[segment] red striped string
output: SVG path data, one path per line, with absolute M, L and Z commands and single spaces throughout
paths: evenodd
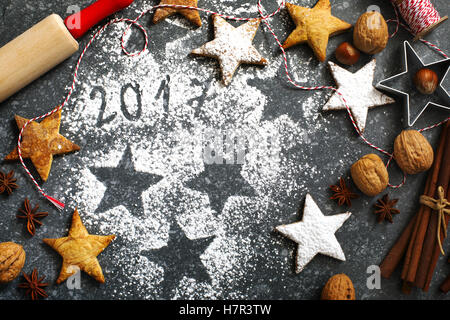
M 398 9 L 399 9 L 403 18 L 407 23 L 413 34 L 415 35 L 419 34 L 426 29 L 432 25 L 440 21 L 441 18 L 438 12 L 434 7 L 429 0 L 404 0 L 398 5 Z
M 21 150 L 21 141 L 24 129 L 32 122 L 42 119 L 51 115 L 60 110 L 67 104 L 75 90 L 79 68 L 87 50 L 98 37 L 111 25 L 117 23 L 124 22 L 129 24 L 123 33 L 121 39 L 121 46 L 124 53 L 128 56 L 139 56 L 147 50 L 149 41 L 147 32 L 143 26 L 138 22 L 143 16 L 152 11 L 159 8 L 175 8 L 196 10 L 210 14 L 216 14 L 226 19 L 240 21 L 248 21 L 256 18 L 246 17 L 236 17 L 219 13 L 206 9 L 182 5 L 175 5 L 163 4 L 146 9 L 133 20 L 126 18 L 117 18 L 111 20 L 96 31 L 84 48 L 77 61 L 73 76 L 72 84 L 68 93 L 62 104 L 45 114 L 34 118 L 27 121 L 21 129 L 18 139 L 18 153 L 20 161 L 27 174 L 31 179 L 40 193 L 60 210 L 64 208 L 64 203 L 48 195 L 40 186 L 28 169 L 22 157 Z M 261 21 L 262 20 L 280 48 L 283 56 L 285 72 L 288 82 L 298 89 L 311 91 L 327 89 L 335 92 L 339 95 L 345 106 L 349 117 L 356 131 L 363 141 L 372 148 L 390 157 L 385 167 L 388 167 L 393 158 L 392 154 L 373 144 L 367 140 L 357 126 L 352 114 L 343 95 L 339 92 L 337 88 L 330 86 L 318 86 L 308 87 L 297 84 L 290 75 L 288 65 L 287 55 L 281 43 L 271 27 L 267 20 L 279 13 L 281 9 L 285 7 L 285 0 L 282 0 L 277 9 L 268 15 L 264 15 L 261 0 L 258 0 L 258 10 Z M 125 36 L 132 26 L 134 26 L 141 30 L 145 38 L 145 43 L 142 50 L 132 53 L 128 52 L 125 45 Z M 439 123 L 420 130 L 419 131 L 429 130 L 442 124 L 450 119 L 450 117 Z M 442 54 L 445 55 L 441 50 L 427 41 L 421 40 Z M 397 32 L 399 24 L 407 28 L 407 27 L 400 23 L 397 11 L 396 12 L 397 19 L 392 21 L 397 22 L 397 29 L 394 34 Z M 389 184 L 390 187 L 395 188 L 402 186 L 405 182 L 405 174 L 402 183 L 398 185 L 393 185 Z

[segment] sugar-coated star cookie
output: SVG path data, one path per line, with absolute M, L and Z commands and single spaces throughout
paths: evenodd
M 325 255 L 332 257 L 339 260 L 345 261 L 345 255 L 334 234 L 351 215 L 351 212 L 328 216 L 323 215 L 323 214 L 311 196 L 307 193 L 305 202 L 302 221 L 286 225 L 281 225 L 274 228 L 280 233 L 298 244 L 296 262 L 296 273 L 300 273 L 309 262 L 319 253 Z
M 364 133 L 367 117 L 368 109 L 378 106 L 394 103 L 394 99 L 380 92 L 372 85 L 376 64 L 376 60 L 374 59 L 355 73 L 352 73 L 330 61 L 329 64 L 331 72 L 337 84 L 338 90 L 343 96 L 360 131 Z M 323 108 L 322 111 L 337 110 L 345 110 L 346 108 L 338 93 L 334 93 Z
M 216 58 L 219 61 L 222 72 L 222 77 L 224 85 L 229 85 L 236 70 L 240 64 L 247 64 L 266 65 L 267 61 L 261 56 L 252 44 L 253 39 L 258 29 L 260 23 L 260 19 L 251 20 L 239 27 L 235 28 L 218 15 L 213 15 L 215 39 L 192 51 L 194 55 Z

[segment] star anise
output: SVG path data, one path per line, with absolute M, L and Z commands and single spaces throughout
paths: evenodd
M 36 300 L 40 297 L 46 298 L 49 296 L 48 295 L 42 287 L 45 287 L 49 285 L 48 283 L 43 283 L 42 281 L 44 280 L 45 276 L 38 278 L 38 273 L 36 269 L 35 268 L 31 274 L 32 275 L 28 275 L 23 272 L 23 276 L 26 281 L 26 282 L 19 284 L 18 287 L 23 289 L 27 289 L 26 294 L 31 296 L 31 300 Z
M 38 203 L 32 210 L 32 207 L 27 197 L 24 202 L 24 209 L 20 208 L 19 211 L 25 215 L 17 215 L 17 218 L 24 219 L 28 220 L 27 221 L 27 229 L 29 233 L 33 236 L 34 236 L 36 228 L 36 224 L 40 226 L 42 225 L 42 222 L 36 219 L 43 218 L 47 216 L 48 216 L 48 212 L 37 212 L 37 211 L 39 207 Z
M 19 187 L 16 183 L 17 179 L 14 178 L 14 171 L 12 170 L 7 174 L 6 174 L 0 171 L 0 193 L 4 193 L 6 191 L 9 196 L 13 191 L 13 190 L 18 188 Z
M 394 208 L 398 201 L 398 199 L 391 199 L 390 201 L 388 194 L 387 194 L 382 197 L 382 198 L 377 200 L 377 203 L 373 206 L 378 210 L 375 210 L 375 214 L 378 214 L 377 222 L 380 223 L 384 220 L 387 220 L 391 223 L 393 223 L 393 219 L 392 215 L 395 214 L 399 214 L 401 210 Z
M 338 201 L 338 205 L 341 206 L 345 203 L 346 205 L 350 207 L 351 205 L 351 199 L 354 199 L 359 197 L 357 194 L 353 193 L 351 189 L 346 185 L 345 180 L 341 177 L 339 181 L 339 185 L 331 185 L 330 188 L 334 193 L 330 198 L 331 199 L 336 200 Z

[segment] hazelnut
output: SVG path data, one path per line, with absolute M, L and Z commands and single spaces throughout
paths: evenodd
M 0 283 L 4 283 L 9 282 L 16 278 L 19 274 L 23 267 L 25 262 L 25 252 L 22 246 L 12 242 L 5 242 L 0 244 Z
M 337 48 L 335 52 L 336 59 L 341 63 L 347 65 L 351 65 L 355 64 L 358 60 L 360 56 L 360 52 L 353 46 L 350 43 L 346 42 L 342 42 Z
M 428 170 L 432 165 L 434 158 L 434 153 L 432 148 L 427 139 L 419 132 L 415 130 L 403 130 L 396 138 L 394 142 L 394 157 L 399 167 L 407 174 L 416 174 Z
M 437 74 L 433 71 L 429 69 L 425 68 L 421 68 L 415 75 L 413 79 L 413 81 L 418 91 L 422 93 L 427 95 L 431 94 L 436 90 L 438 83 L 438 78 Z
M 383 162 L 380 157 L 374 154 L 369 154 L 364 156 L 356 162 L 351 166 L 351 175 L 354 182 L 357 187 L 365 194 L 369 196 L 374 196 L 379 194 L 387 187 L 389 179 L 388 173 L 386 168 Z
M 388 31 L 387 25 L 383 17 L 379 12 L 375 11 L 371 11 L 363 14 L 359 17 L 354 27 L 353 40 L 354 45 L 360 50 L 368 54 L 375 54 L 381 51 L 386 47 L 389 36 Z

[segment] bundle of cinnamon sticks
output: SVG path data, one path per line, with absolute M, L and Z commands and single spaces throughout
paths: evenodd
M 406 227 L 383 261 L 380 266 L 381 274 L 384 278 L 389 278 L 398 265 L 403 259 L 403 267 L 401 275 L 403 282 L 402 292 L 409 293 L 413 287 L 421 288 L 425 291 L 428 291 L 441 250 L 438 239 L 438 230 L 439 216 L 436 211 L 425 205 L 421 204 L 418 211 Z M 437 150 L 436 151 L 433 165 L 429 172 L 423 195 L 434 198 L 435 200 L 438 196 L 438 187 L 442 187 L 447 200 L 450 196 L 449 190 L 450 166 L 450 121 L 447 121 L 442 130 Z M 444 223 L 440 227 L 440 242 L 444 244 L 444 225 L 447 226 L 449 221 L 450 216 L 446 214 L 444 218 Z

